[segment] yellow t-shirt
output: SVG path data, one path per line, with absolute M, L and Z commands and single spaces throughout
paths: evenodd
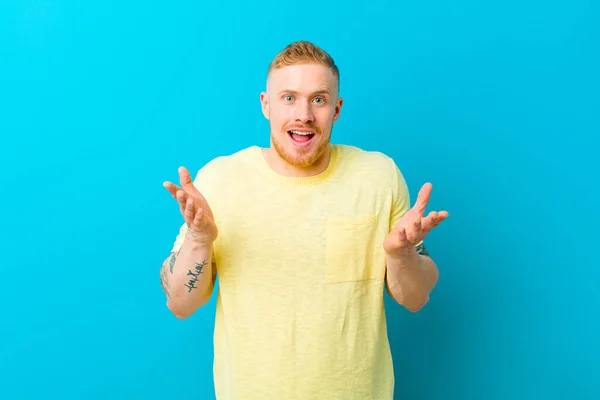
M 402 175 L 391 158 L 381 153 L 366 151 L 348 145 L 332 145 L 331 160 L 325 172 L 313 177 L 284 177 L 273 171 L 266 162 L 259 147 L 249 147 L 232 155 L 215 158 L 200 170 L 193 183 L 210 203 L 220 234 L 213 247 L 219 281 L 214 337 L 214 376 L 217 399 L 268 400 L 300 399 L 305 400 L 388 400 L 393 398 L 394 378 L 384 310 L 385 270 L 384 237 L 410 206 L 408 190 Z M 173 247 L 175 252 L 182 243 L 186 228 L 183 224 Z

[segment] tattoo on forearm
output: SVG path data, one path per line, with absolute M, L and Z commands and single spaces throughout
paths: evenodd
M 424 245 L 422 243 L 418 245 L 417 244 L 416 249 L 417 253 L 424 256 L 429 256 L 429 254 Z
M 164 268 L 162 268 L 160 274 L 160 279 L 161 285 L 164 291 L 168 298 L 171 298 L 169 290 L 168 290 L 170 286 L 169 285 L 167 275 L 166 277 Z
M 176 259 L 178 253 L 172 253 L 172 255 L 170 261 L 169 268 L 171 273 L 173 273 L 173 270 Z
M 194 271 L 190 270 L 188 271 L 187 275 L 192 277 L 185 286 L 188 288 L 188 293 L 189 293 L 194 289 L 198 289 L 195 285 L 199 278 L 199 275 L 204 272 L 202 271 L 208 262 L 206 260 L 199 264 L 197 262 L 195 268 L 194 266 Z

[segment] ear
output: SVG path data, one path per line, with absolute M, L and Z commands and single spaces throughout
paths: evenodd
M 269 111 L 268 96 L 265 91 L 260 94 L 260 99 L 262 112 L 266 119 L 269 120 Z
M 336 102 L 333 119 L 334 124 L 335 123 L 339 117 L 343 103 L 343 99 L 342 98 L 338 98 Z

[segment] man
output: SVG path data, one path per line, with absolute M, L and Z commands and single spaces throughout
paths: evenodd
M 214 376 L 217 399 L 344 399 L 393 399 L 394 378 L 384 311 L 384 289 L 399 303 L 412 312 L 422 309 L 438 279 L 438 270 L 422 244 L 426 234 L 448 216 L 446 212 L 424 213 L 431 191 L 430 183 L 422 187 L 415 206 L 410 209 L 408 187 L 393 160 L 380 152 L 367 152 L 352 146 L 330 144 L 332 127 L 340 115 L 343 101 L 339 96 L 339 69 L 325 51 L 308 41 L 289 44 L 272 62 L 268 72 L 266 92 L 261 94 L 262 111 L 270 124 L 271 147 L 264 149 L 255 146 L 212 160 L 199 171 L 193 182 L 186 168 L 179 168 L 181 187 L 166 181 L 165 188 L 176 198 L 185 221 L 160 272 L 168 308 L 179 318 L 186 318 L 209 301 L 218 272 L 219 281 L 214 338 Z

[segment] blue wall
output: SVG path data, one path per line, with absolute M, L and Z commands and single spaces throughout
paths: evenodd
M 389 330 L 397 370 L 397 399 L 590 399 L 600 397 L 598 217 L 599 55 L 599 5 L 591 1 L 446 1 L 396 2 L 368 1 L 368 5 L 343 2 L 303 3 L 253 2 L 88 2 L 7 0 L 0 3 L 0 136 L 1 240 L 0 399 L 208 399 L 212 397 L 212 338 L 214 302 L 188 320 L 179 321 L 167 312 L 157 274 L 182 221 L 177 207 L 162 186 L 162 181 L 176 179 L 179 164 L 195 171 L 211 158 L 255 144 L 268 145 L 267 124 L 260 112 L 259 97 L 267 65 L 276 52 L 293 40 L 309 39 L 329 50 L 341 67 L 344 110 L 334 132 L 335 141 L 383 151 L 394 157 L 407 177 L 413 199 L 424 181 L 435 183 L 431 207 L 448 209 L 451 217 L 428 237 L 428 247 L 441 268 L 441 280 L 427 308 L 413 315 L 388 301 Z

